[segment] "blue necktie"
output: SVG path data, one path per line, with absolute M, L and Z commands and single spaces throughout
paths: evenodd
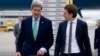
M 37 25 L 37 19 L 34 19 L 33 31 L 34 40 L 36 40 L 38 30 Z

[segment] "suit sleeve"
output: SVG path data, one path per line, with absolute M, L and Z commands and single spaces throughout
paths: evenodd
M 48 21 L 48 25 L 47 29 L 48 27 L 47 32 L 47 41 L 45 45 L 43 47 L 47 49 L 45 50 L 49 50 L 49 49 L 52 45 L 54 40 L 53 39 L 53 34 L 52 25 L 51 20 L 49 23 Z
M 86 22 L 84 25 L 83 36 L 84 40 L 82 41 L 84 41 L 84 45 L 86 56 L 92 56 L 91 48 L 90 44 L 90 40 L 88 34 L 88 28 Z
M 25 27 L 24 25 L 25 25 L 24 21 L 23 19 L 21 26 L 20 34 L 19 35 L 16 45 L 16 52 L 21 52 L 24 40 L 25 36 L 24 38 L 25 35 L 25 31 L 24 33 L 25 29 L 24 31 Z
M 98 47 L 98 39 L 99 37 L 98 32 L 99 31 L 95 30 L 95 34 L 94 41 L 94 49 L 97 49 Z
M 59 56 L 60 49 L 61 47 L 61 25 L 59 25 L 57 35 L 55 45 L 56 43 L 55 47 L 54 56 Z

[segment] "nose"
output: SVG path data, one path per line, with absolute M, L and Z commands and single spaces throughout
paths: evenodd
M 36 14 L 39 14 L 39 11 L 36 11 Z

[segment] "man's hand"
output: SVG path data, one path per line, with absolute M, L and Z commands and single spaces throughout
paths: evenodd
M 20 52 L 18 52 L 17 51 L 16 56 L 22 56 Z
M 44 52 L 40 50 L 37 52 L 37 56 L 44 56 Z

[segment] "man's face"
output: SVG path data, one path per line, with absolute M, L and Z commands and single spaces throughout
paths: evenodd
M 41 15 L 42 10 L 41 7 L 36 7 L 32 8 L 32 14 L 35 18 L 39 18 Z
M 67 10 L 64 9 L 63 14 L 63 15 L 66 20 L 70 20 L 72 16 L 72 14 L 69 14 Z

